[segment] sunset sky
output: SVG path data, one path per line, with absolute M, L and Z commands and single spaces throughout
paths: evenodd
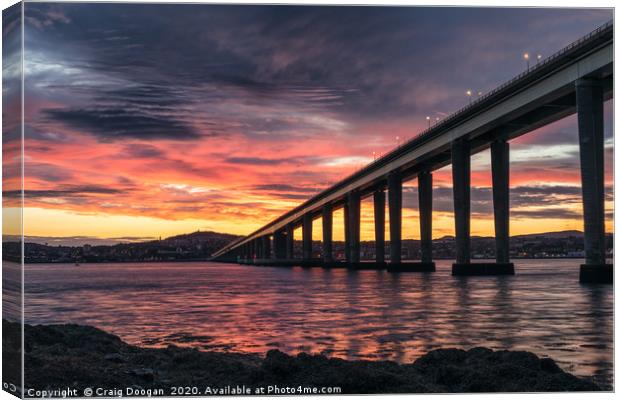
M 526 69 L 523 52 L 546 57 L 611 19 L 612 10 L 238 6 L 26 3 L 25 102 L 25 235 L 47 237 L 90 236 L 98 238 L 150 238 L 204 230 L 248 234 L 320 191 L 386 152 L 427 127 L 426 116 L 443 118 L 469 102 L 465 91 L 486 92 Z M 576 120 L 573 116 L 511 141 L 511 235 L 583 228 Z M 487 150 L 472 158 L 472 235 L 493 235 L 490 156 Z M 454 234 L 450 166 L 434 172 L 434 237 Z M 612 231 L 612 101 L 605 103 L 605 116 L 608 230 Z M 405 186 L 403 238 L 419 238 L 415 179 Z M 372 239 L 372 205 L 369 198 L 362 205 L 362 239 Z M 342 237 L 341 210 L 335 218 L 335 240 Z

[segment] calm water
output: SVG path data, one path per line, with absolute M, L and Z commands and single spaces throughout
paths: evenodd
M 209 263 L 50 265 L 26 265 L 26 318 L 28 323 L 43 324 L 68 322 L 93 325 L 120 336 L 130 343 L 146 346 L 165 346 L 170 343 L 207 349 L 262 353 L 269 349 L 278 348 L 288 353 L 313 352 L 350 359 L 384 359 L 409 363 L 429 350 L 437 348 L 486 346 L 497 349 L 522 349 L 553 358 L 565 369 L 578 375 L 591 376 L 609 386 L 612 381 L 613 345 L 613 286 L 585 286 L 578 283 L 578 260 L 525 260 L 516 262 L 517 275 L 510 277 L 481 277 L 457 278 L 450 275 L 450 261 L 438 261 L 437 272 L 428 274 L 414 273 L 393 274 L 382 271 L 365 271 L 256 267 Z

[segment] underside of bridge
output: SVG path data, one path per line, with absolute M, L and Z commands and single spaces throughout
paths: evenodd
M 393 272 L 416 271 L 429 272 L 435 270 L 432 246 L 432 172 L 448 164 L 452 165 L 456 258 L 451 272 L 455 275 L 496 275 L 515 274 L 515 269 L 509 258 L 509 204 L 510 140 L 577 112 L 583 201 L 585 262 L 580 268 L 580 282 L 611 283 L 613 279 L 612 265 L 606 264 L 605 253 L 604 201 L 604 131 L 603 102 L 613 96 L 613 24 L 608 24 L 567 48 L 536 69 L 503 86 L 497 92 L 457 113 L 446 121 L 329 189 L 251 235 L 218 252 L 213 259 L 258 265 L 309 266 L 386 269 Z M 470 246 L 470 197 L 471 155 L 490 147 L 495 237 L 495 262 L 472 262 Z M 415 262 L 402 261 L 402 183 L 413 178 L 418 180 L 420 224 L 420 260 Z M 360 262 L 360 203 L 366 197 L 371 197 L 374 204 L 375 262 Z M 345 261 L 336 261 L 333 254 L 333 212 L 341 207 L 344 211 Z M 320 255 L 313 253 L 312 221 L 322 218 L 322 244 Z M 302 226 L 302 259 L 294 259 L 294 230 Z M 386 196 L 390 225 L 389 254 L 385 254 Z

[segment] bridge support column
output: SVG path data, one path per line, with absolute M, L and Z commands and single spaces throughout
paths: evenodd
M 511 264 L 509 258 L 509 143 L 504 139 L 499 139 L 491 144 L 492 183 L 493 187 L 493 202 L 496 250 L 496 260 L 497 264 Z
M 345 260 L 347 263 L 351 262 L 351 248 L 350 243 L 351 237 L 350 233 L 349 214 L 349 208 L 348 203 L 349 202 L 345 201 L 343 209 L 344 221 L 344 244 Z
M 390 226 L 390 264 L 401 264 L 401 250 L 402 246 L 401 239 L 402 209 L 402 178 L 399 171 L 393 171 L 388 176 L 388 202 Z
M 357 192 L 349 192 L 347 196 L 348 210 L 349 218 L 348 216 L 349 232 L 349 239 L 350 257 L 349 262 L 355 267 L 360 261 L 360 194 Z
M 276 230 L 273 235 L 273 242 L 274 250 L 273 254 L 274 258 L 280 260 L 286 258 L 286 241 L 285 234 L 283 230 Z
M 261 246 L 262 244 L 261 258 L 265 259 L 269 259 L 271 256 L 271 241 L 269 236 L 267 235 L 266 235 L 261 237 Z
M 323 234 L 322 245 L 323 260 L 325 263 L 329 263 L 333 262 L 332 248 L 333 214 L 333 208 L 331 204 L 325 204 L 322 209 L 322 236 Z
M 428 171 L 422 171 L 418 176 L 418 195 L 419 205 L 420 227 L 421 265 L 426 270 L 435 271 L 435 265 L 432 259 L 432 174 Z
M 247 262 L 252 259 L 251 243 L 246 243 L 243 245 L 244 249 L 244 256 L 245 262 Z
M 584 233 L 585 263 L 580 269 L 580 282 L 587 283 L 613 283 L 613 266 L 606 263 L 605 250 L 604 199 L 604 136 L 603 89 L 600 81 L 589 79 L 581 79 L 576 82 L 576 99 L 578 122 L 584 222 Z
M 247 242 L 249 243 L 246 243 L 246 248 L 247 256 L 246 258 L 247 262 L 251 262 L 252 261 L 254 257 L 253 246 L 251 242 Z
M 385 263 L 385 193 L 383 188 L 378 188 L 373 195 L 374 214 L 375 234 L 375 261 L 378 263 Z
M 253 241 L 254 255 L 254 260 L 261 258 L 261 247 L 258 239 L 254 239 Z
M 292 223 L 290 223 L 286 225 L 286 257 L 289 261 L 290 260 L 294 259 L 294 227 Z
M 470 148 L 469 144 L 466 140 L 460 139 L 452 143 L 452 165 L 453 187 L 453 194 L 455 225 L 456 247 L 456 264 L 467 264 L 470 260 Z
M 456 241 L 456 261 L 452 269 L 452 275 L 514 275 L 514 266 L 510 263 L 471 263 L 470 250 L 470 146 L 466 139 L 460 139 L 453 142 L 452 147 L 452 164 L 454 208 Z M 508 148 L 507 143 L 493 144 L 492 155 L 492 160 L 494 191 L 494 204 L 496 227 L 499 221 L 499 242 L 507 249 L 508 209 L 507 205 L 508 197 Z
M 302 238 L 303 260 L 308 261 L 312 259 L 312 217 L 310 213 L 303 215 Z

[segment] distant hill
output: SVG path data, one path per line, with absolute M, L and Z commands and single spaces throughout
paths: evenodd
M 583 232 L 576 230 L 568 230 L 564 231 L 548 232 L 517 235 L 511 236 L 511 239 L 533 239 L 538 238 L 551 239 L 576 238 L 583 238 Z M 471 238 L 474 239 L 493 239 L 493 236 L 480 236 L 472 235 Z M 453 240 L 456 238 L 451 235 L 447 235 L 440 238 L 434 240 Z M 612 233 L 607 233 L 608 236 Z
M 207 231 L 197 231 L 192 233 L 177 235 L 162 239 L 141 238 L 141 241 L 106 244 L 101 243 L 102 238 L 89 243 L 87 237 L 80 237 L 80 240 L 87 240 L 78 245 L 61 243 L 71 243 L 70 238 L 44 238 L 38 237 L 33 242 L 26 236 L 25 253 L 26 262 L 30 263 L 77 262 L 188 261 L 208 260 L 214 252 L 240 237 L 236 235 Z M 575 230 L 566 231 L 538 233 L 512 236 L 510 242 L 511 257 L 530 258 L 561 257 L 583 257 L 583 232 Z M 493 236 L 480 237 L 472 236 L 471 244 L 472 258 L 493 258 L 495 249 Z M 434 240 L 433 256 L 438 259 L 455 257 L 454 236 L 445 236 Z M 3 244 L 3 258 L 19 260 L 21 247 L 16 236 L 12 242 L 5 236 Z M 420 240 L 407 239 L 402 242 L 403 257 L 414 259 L 419 256 Z M 362 259 L 372 259 L 375 249 L 374 240 L 361 242 Z M 333 247 L 334 254 L 344 254 L 344 242 L 334 240 Z M 607 233 L 606 248 L 610 253 L 613 248 L 613 233 Z M 320 257 L 321 247 L 320 241 L 313 241 L 313 252 Z M 295 241 L 296 253 L 301 253 L 301 241 Z
M 197 231 L 195 232 L 186 234 L 182 234 L 166 238 L 161 241 L 163 242 L 186 241 L 224 241 L 228 243 L 235 239 L 239 238 L 240 236 L 231 234 L 215 232 L 211 231 Z
M 68 238 L 38 238 L 32 242 L 26 236 L 26 242 L 24 246 L 26 263 L 71 262 L 118 262 L 141 261 L 182 261 L 205 260 L 209 259 L 213 253 L 240 236 L 208 231 L 198 231 L 192 233 L 173 236 L 163 239 L 126 242 L 111 244 L 102 244 L 100 240 L 95 240 L 89 243 L 87 238 L 80 238 L 83 244 L 77 245 L 60 244 L 68 242 Z M 3 257 L 10 259 L 19 259 L 20 246 L 17 241 L 10 242 L 6 241 L 3 244 Z M 40 242 L 44 239 L 51 239 L 48 241 Z

